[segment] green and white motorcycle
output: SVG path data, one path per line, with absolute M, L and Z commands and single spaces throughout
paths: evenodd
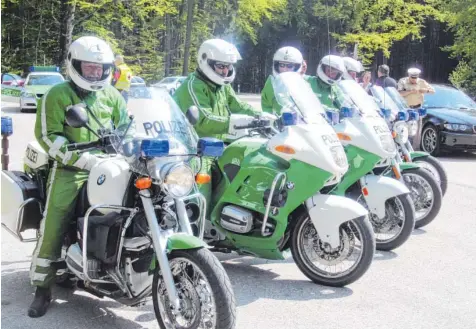
M 217 161 L 213 172 L 211 214 L 205 225 L 204 239 L 215 251 L 228 252 L 235 251 L 243 255 L 250 255 L 261 258 L 280 260 L 285 259 L 285 251 L 290 250 L 299 269 L 313 282 L 330 286 L 345 286 L 359 279 L 370 267 L 375 250 L 375 239 L 368 217 L 368 211 L 357 202 L 346 197 L 319 193 L 322 189 L 331 187 L 338 183 L 348 168 L 345 152 L 334 130 L 325 119 L 325 113 L 320 103 L 308 85 L 300 78 L 302 84 L 288 90 L 289 84 L 284 83 L 286 77 L 278 77 L 275 92 L 280 93 L 286 100 L 286 106 L 280 119 L 280 128 L 276 131 L 264 120 L 257 119 L 248 126 L 233 127 L 237 130 L 244 129 L 261 136 L 243 137 L 232 142 Z
M 334 128 L 345 149 L 349 165 L 349 169 L 340 183 L 327 193 L 350 197 L 362 203 L 370 211 L 370 220 L 375 233 L 377 249 L 386 251 L 394 249 L 400 246 L 409 239 L 413 230 L 415 221 L 415 213 L 409 189 L 403 183 L 392 177 L 376 174 L 380 168 L 390 168 L 399 173 L 398 163 L 392 160 L 396 154 L 396 149 L 390 130 L 380 113 L 380 109 L 369 95 L 353 80 L 342 80 L 337 85 L 339 96 L 335 97 L 334 102 L 341 109 L 339 113 L 332 111 L 327 112 L 328 116 L 334 123 Z
M 395 88 L 385 88 L 385 90 L 377 86 L 371 88 L 372 94 L 379 104 L 391 130 L 398 150 L 395 160 L 402 169 L 401 179 L 410 189 L 416 212 L 415 228 L 419 228 L 427 225 L 435 219 L 441 209 L 443 192 L 447 185 L 447 179 L 446 172 L 437 159 L 424 152 L 414 152 L 408 137 L 413 136 L 417 134 L 417 121 L 419 118 L 419 112 L 407 108 L 403 103 L 398 101 L 400 96 Z

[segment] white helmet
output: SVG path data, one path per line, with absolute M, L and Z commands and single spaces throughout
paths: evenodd
M 293 47 L 283 47 L 278 49 L 274 55 L 273 60 L 273 75 L 275 76 L 279 74 L 279 67 L 278 69 L 279 62 L 294 64 L 293 72 L 299 72 L 301 69 L 303 61 L 303 57 L 300 51 Z
M 236 74 L 233 64 L 242 59 L 240 54 L 234 45 L 226 41 L 219 39 L 211 39 L 202 43 L 198 51 L 197 58 L 198 66 L 205 76 L 218 85 L 222 85 L 229 84 L 234 81 Z M 219 75 L 215 70 L 214 66 L 217 62 L 230 65 L 229 71 L 226 77 Z
M 364 71 L 363 65 L 362 65 L 360 61 L 355 60 L 354 58 L 348 57 L 343 57 L 344 64 L 346 69 L 348 72 L 351 71 L 358 73 Z
M 96 37 L 90 36 L 85 36 L 77 39 L 70 45 L 67 57 L 67 73 L 75 84 L 82 89 L 90 91 L 96 91 L 104 89 L 106 85 L 110 84 L 111 74 L 114 58 L 113 53 L 109 45 L 104 41 Z M 103 65 L 103 75 L 96 81 L 92 81 L 86 78 L 82 75 L 81 62 L 89 62 L 101 64 Z
M 331 85 L 340 80 L 345 71 L 345 65 L 343 60 L 340 56 L 334 55 L 325 55 L 321 60 L 317 68 L 317 74 L 320 79 L 324 82 Z M 325 68 L 326 66 L 338 71 L 338 72 L 335 78 L 329 77 L 325 72 Z

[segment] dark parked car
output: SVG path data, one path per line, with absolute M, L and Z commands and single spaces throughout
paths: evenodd
M 465 150 L 476 151 L 476 102 L 462 91 L 451 86 L 437 84 L 433 84 L 436 93 L 425 95 L 425 99 L 423 107 L 427 108 L 428 115 L 423 119 L 423 123 L 421 143 L 421 149 L 435 156 L 444 150 Z

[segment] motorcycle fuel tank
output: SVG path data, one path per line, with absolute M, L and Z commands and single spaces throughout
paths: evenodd
M 122 206 L 124 196 L 129 184 L 131 173 L 130 168 L 126 161 L 119 158 L 115 159 L 108 158 L 93 167 L 90 172 L 87 189 L 89 203 L 93 206 L 99 204 L 104 204 L 118 206 Z M 99 208 L 97 210 L 104 214 L 114 211 L 119 212 L 118 210 Z

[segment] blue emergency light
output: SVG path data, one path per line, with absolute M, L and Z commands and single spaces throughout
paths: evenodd
M 30 66 L 29 71 L 32 72 L 60 72 L 60 68 L 56 66 Z
M 420 116 L 423 117 L 427 115 L 427 109 L 425 108 L 420 108 L 418 111 Z
M 289 126 L 296 125 L 297 123 L 297 113 L 295 112 L 283 112 L 281 116 L 281 121 L 284 127 L 285 126 Z
M 204 137 L 199 139 L 197 146 L 197 153 L 202 156 L 213 157 L 219 157 L 223 154 L 224 150 L 224 145 L 223 141 L 219 140 L 219 139 L 207 137 Z
M 8 116 L 2 116 L 1 119 L 1 135 L 3 136 L 7 136 L 7 137 L 13 134 L 13 125 L 12 118 Z
M 329 110 L 327 110 L 326 113 L 327 117 L 329 122 L 333 124 L 338 124 L 339 122 L 339 113 L 335 111 Z
M 141 143 L 141 152 L 144 157 L 159 157 L 168 155 L 170 147 L 168 139 L 144 139 Z
M 409 118 L 409 116 L 408 112 L 404 111 L 399 111 L 397 115 L 397 121 L 407 121 Z
M 391 118 L 392 112 L 390 109 L 385 108 L 381 108 L 381 112 L 384 118 L 389 119 Z
M 409 116 L 409 120 L 418 120 L 419 118 L 419 112 L 415 110 L 408 110 Z
M 354 113 L 355 113 L 355 109 L 353 108 L 346 107 L 342 107 L 340 111 L 343 117 L 345 118 L 349 118 L 353 117 Z

